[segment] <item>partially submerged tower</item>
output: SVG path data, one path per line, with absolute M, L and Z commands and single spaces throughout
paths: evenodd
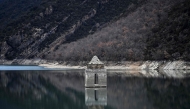
M 105 68 L 104 70 L 104 64 L 99 60 L 97 56 L 94 56 L 90 62 L 88 63 L 87 68 L 85 71 L 85 87 L 106 87 L 107 85 L 107 73 Z
M 107 105 L 107 73 L 105 68 L 104 70 L 104 64 L 99 60 L 97 56 L 94 56 L 90 62 L 88 63 L 87 68 L 85 71 L 85 104 L 88 106 L 103 106 Z

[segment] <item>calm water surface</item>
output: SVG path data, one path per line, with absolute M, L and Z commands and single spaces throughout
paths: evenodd
M 111 75 L 113 74 L 108 74 L 107 81 L 107 88 L 95 89 L 85 89 L 84 84 L 85 84 L 84 71 L 51 71 L 45 70 L 33 71 L 29 70 L 15 71 L 7 71 L 3 70 L 5 71 L 0 71 L 0 109 L 190 109 L 190 77 L 177 79 L 171 78 L 167 78 L 157 77 L 159 78 L 135 77 L 127 76 L 123 74 Z M 93 98 L 89 98 L 90 95 Z M 100 99 L 102 98 L 108 98 L 106 99 Z

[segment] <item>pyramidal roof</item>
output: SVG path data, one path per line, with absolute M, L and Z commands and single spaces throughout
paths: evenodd
M 87 64 L 103 64 L 99 59 L 97 56 L 93 56 L 93 57 L 89 63 Z

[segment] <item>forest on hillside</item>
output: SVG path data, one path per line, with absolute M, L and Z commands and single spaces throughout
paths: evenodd
M 64 1 L 60 0 L 52 1 L 54 0 L 42 0 L 41 2 L 35 1 L 22 2 L 24 0 L 18 0 L 14 5 L 17 13 L 25 8 L 16 8 L 25 4 L 25 6 L 28 10 L 23 11 L 15 16 L 6 6 L 6 3 L 1 3 L 6 7 L 0 11 L 0 21 L 2 21 L 2 27 L 0 29 L 0 59 L 16 59 L 25 58 L 30 59 L 37 58 L 41 58 L 49 60 L 74 61 L 84 61 L 89 60 L 96 54 L 101 60 L 110 61 L 128 61 L 151 60 L 189 60 L 190 58 L 189 52 L 190 52 L 189 46 L 190 46 L 189 40 L 190 14 L 190 0 L 148 0 L 144 1 L 140 0 L 131 0 L 127 1 L 119 0 L 68 0 Z M 2 16 L 7 10 L 10 14 L 6 15 L 10 22 L 3 22 L 7 18 Z
M 70 0 L 59 0 L 53 1 L 55 0 L 46 1 L 48 0 L 44 0 L 39 3 L 35 3 L 39 6 L 31 6 L 30 10 L 25 13 L 18 16 L 17 19 L 10 20 L 8 24 L 4 24 L 5 28 L 0 30 L 1 46 L 2 44 L 1 50 L 1 54 L 3 54 L 6 59 L 24 58 L 23 57 L 27 58 L 44 57 L 41 55 L 45 55 L 50 49 L 58 48 L 53 45 L 49 45 L 55 42 L 59 37 L 62 42 L 58 45 L 74 42 L 96 32 L 96 30 L 100 28 L 104 25 L 113 20 L 119 18 L 120 15 L 125 12 L 130 4 L 134 4 L 134 6 L 140 5 L 142 2 L 142 0 L 131 0 L 127 1 L 119 0 L 115 0 L 111 1 L 107 0 L 76 0 L 78 1 Z M 22 0 L 14 2 L 18 5 Z M 14 10 L 18 13 L 20 11 Z M 2 12 L 6 12 L 3 9 Z M 3 17 L 1 20 L 7 17 Z M 6 8 L 8 7 L 5 3 Z M 65 36 L 62 38 L 63 34 Z
M 147 43 L 146 54 L 145 53 L 146 59 L 157 60 L 190 60 L 190 1 L 188 0 L 185 1 L 179 4 L 174 5 L 168 13 L 168 15 L 167 19 L 164 20 L 159 23 L 159 25 L 158 25 L 151 30 L 152 33 L 151 34 L 150 33 L 146 42 Z
M 178 5 L 179 1 L 151 0 L 153 1 L 149 1 L 130 13 L 126 16 L 122 17 L 115 22 L 109 24 L 109 25 L 93 34 L 88 36 L 89 37 L 68 44 L 62 45 L 54 51 L 47 55 L 46 59 L 67 60 L 75 60 L 73 61 L 82 60 L 89 60 L 94 54 L 101 58 L 101 60 L 118 61 L 124 61 L 129 60 L 133 61 L 142 60 L 176 60 L 180 59 L 187 60 L 190 58 L 187 58 L 189 51 L 188 45 L 190 36 L 189 35 L 189 28 L 188 24 L 189 20 L 189 12 L 190 4 L 188 0 L 179 3 Z M 172 37 L 175 37 L 175 39 L 171 40 Z

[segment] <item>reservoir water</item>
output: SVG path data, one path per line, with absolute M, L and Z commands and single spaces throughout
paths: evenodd
M 187 76 L 178 78 L 166 76 L 161 75 L 156 77 L 146 76 L 134 76 L 129 75 L 124 72 L 109 71 L 107 75 L 107 87 L 98 89 L 94 88 L 89 89 L 85 88 L 85 81 L 84 70 L 55 70 L 51 71 L 47 69 L 38 68 L 34 70 L 36 67 L 27 66 L 29 70 L 24 69 L 20 70 L 19 69 L 15 70 L 15 67 L 11 67 L 13 70 L 2 69 L 1 65 L 0 78 L 0 109 L 190 109 L 190 79 L 187 74 Z M 139 71 L 129 71 L 137 75 L 138 75 Z M 139 74 L 145 74 L 145 72 Z M 176 71 L 171 71 L 174 73 Z
M 16 71 L 27 70 L 48 70 L 50 69 L 38 66 L 20 66 L 6 65 L 0 65 L 0 70 L 3 71 L 1 70 L 8 71 L 13 71 L 18 70 Z

